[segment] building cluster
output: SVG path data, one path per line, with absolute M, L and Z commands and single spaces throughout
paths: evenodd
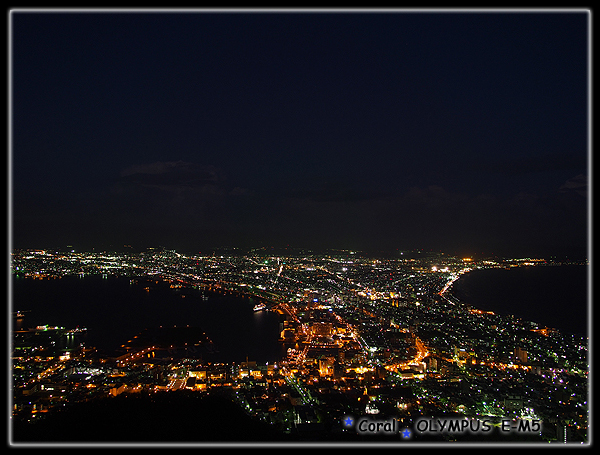
M 14 417 L 32 421 L 74 402 L 138 393 L 176 393 L 179 389 L 208 393 L 225 390 L 247 413 L 285 432 L 321 438 L 349 433 L 341 422 L 345 415 L 395 416 L 408 427 L 420 416 L 456 416 L 497 419 L 538 419 L 544 423 L 539 433 L 530 437 L 535 441 L 588 441 L 588 340 L 511 316 L 504 316 L 467 306 L 452 296 L 450 286 L 463 272 L 483 267 L 546 266 L 555 264 L 534 258 L 476 261 L 435 254 L 394 259 L 372 259 L 350 251 L 322 254 L 268 255 L 264 250 L 243 254 L 198 256 L 157 249 L 135 254 L 20 251 L 12 253 L 12 273 L 36 279 L 54 279 L 66 275 L 105 274 L 166 280 L 176 287 L 197 288 L 204 292 L 227 290 L 253 296 L 266 303 L 266 310 L 280 313 L 280 339 L 286 356 L 273 363 L 260 365 L 250 359 L 237 365 L 203 362 L 200 349 L 186 349 L 192 337 L 196 347 L 208 348 L 210 341 L 195 333 L 169 333 L 168 340 L 178 339 L 176 347 L 142 342 L 125 346 L 123 356 L 107 358 L 79 341 L 81 330 L 44 326 L 13 331 L 13 411 Z

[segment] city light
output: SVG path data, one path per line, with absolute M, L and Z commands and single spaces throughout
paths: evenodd
M 564 335 L 559 330 L 465 305 L 453 295 L 453 284 L 468 272 L 481 268 L 549 266 L 549 261 L 478 261 L 445 255 L 419 261 L 374 260 L 353 254 L 351 261 L 324 255 L 266 258 L 249 256 L 188 257 L 177 252 L 156 250 L 138 255 L 74 254 L 45 250 L 43 255 L 27 251 L 12 253 L 12 271 L 25 279 L 48 280 L 64 276 L 101 276 L 126 282 L 151 295 L 161 283 L 175 295 L 182 292 L 202 306 L 206 291 L 252 298 L 255 314 L 272 313 L 280 319 L 279 342 L 285 355 L 263 364 L 248 360 L 239 364 L 216 364 L 194 356 L 209 340 L 190 339 L 159 344 L 147 342 L 142 334 L 130 334 L 117 357 L 98 357 L 93 348 L 79 342 L 91 327 L 66 328 L 47 324 L 15 332 L 14 359 L 15 388 L 13 411 L 15 418 L 30 419 L 32 415 L 49 415 L 56 406 L 63 407 L 84 388 L 85 399 L 149 393 L 154 394 L 184 392 L 203 394 L 215 390 L 235 392 L 235 400 L 253 418 L 279 422 L 285 431 L 319 420 L 301 412 L 306 406 L 320 411 L 320 419 L 339 422 L 348 412 L 386 419 L 392 409 L 408 422 L 417 415 L 453 412 L 475 419 L 482 415 L 504 418 L 513 416 L 542 422 L 557 414 L 581 435 L 587 432 L 587 413 L 579 411 L 587 406 L 587 340 Z M 39 385 L 58 384 L 75 380 L 73 388 L 55 387 L 49 402 Z M 347 397 L 347 409 L 325 411 L 333 397 Z M 552 441 L 550 422 L 537 436 Z M 61 339 L 71 340 L 74 348 L 67 351 L 59 347 Z M 25 321 L 30 313 L 19 309 L 12 316 Z M 176 325 L 172 329 L 191 330 L 190 324 Z M 41 400 L 34 408 L 28 404 L 31 399 Z M 480 404 L 473 403 L 473 397 L 485 397 Z M 420 436 L 418 431 L 411 435 L 411 440 Z M 256 263 L 266 267 L 257 271 Z M 529 393 L 520 391 L 525 384 Z M 344 274 L 338 274 L 342 262 Z

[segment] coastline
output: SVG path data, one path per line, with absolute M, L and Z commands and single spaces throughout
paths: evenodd
M 276 315 L 270 312 L 253 312 L 249 296 L 220 288 L 208 292 L 210 300 L 202 300 L 202 291 L 191 287 L 183 289 L 170 289 L 169 282 L 141 279 L 133 285 L 128 277 L 113 277 L 105 280 L 98 276 L 91 276 L 82 279 L 74 277 L 57 280 L 32 280 L 22 277 L 19 286 L 13 286 L 13 304 L 31 310 L 26 317 L 25 324 L 29 326 L 43 324 L 87 327 L 86 343 L 103 351 L 112 352 L 132 337 L 149 328 L 188 325 L 203 328 L 214 343 L 218 352 L 211 354 L 212 359 L 222 361 L 243 361 L 247 356 L 256 361 L 273 361 L 280 355 L 279 332 Z M 95 313 L 93 317 L 84 315 L 83 303 Z M 265 332 L 273 335 L 265 338 L 256 335 Z
M 572 283 L 576 284 L 589 279 L 589 269 L 575 269 L 575 267 L 590 267 L 582 265 L 563 265 L 557 266 L 537 265 L 533 266 L 472 268 L 462 273 L 444 288 L 443 297 L 450 299 L 483 311 L 491 311 L 502 316 L 512 315 L 520 319 L 533 322 L 543 326 L 554 328 L 564 333 L 569 333 L 586 337 L 589 333 L 588 309 L 590 304 L 588 295 L 582 298 L 583 290 L 578 287 L 573 288 Z M 585 294 L 589 292 L 589 283 L 586 283 Z M 536 289 L 535 284 L 540 285 Z

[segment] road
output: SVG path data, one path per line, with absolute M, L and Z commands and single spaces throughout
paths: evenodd
M 411 365 L 417 364 L 423 361 L 423 360 L 429 353 L 428 349 L 418 337 L 415 337 L 415 347 L 417 348 L 417 352 L 415 356 L 410 360 L 405 362 L 399 363 L 394 363 L 386 365 L 385 366 L 386 369 L 392 371 L 398 371 L 408 367 Z

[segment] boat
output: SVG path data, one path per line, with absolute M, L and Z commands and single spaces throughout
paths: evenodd
M 264 303 L 261 303 L 256 305 L 255 304 L 254 308 L 253 308 L 255 312 L 258 311 L 260 311 L 266 308 L 266 305 Z

